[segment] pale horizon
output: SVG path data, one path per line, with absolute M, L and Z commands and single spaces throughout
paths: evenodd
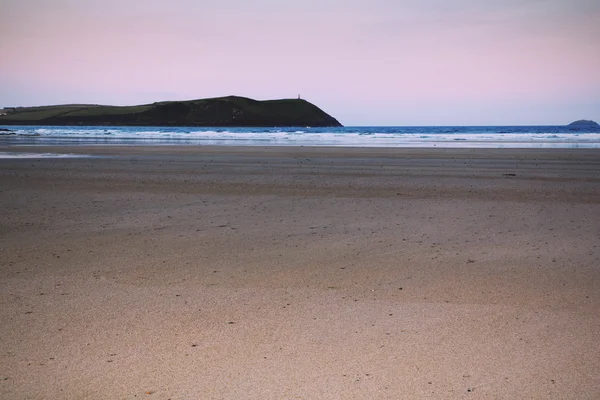
M 348 126 L 391 126 L 564 125 L 578 119 L 600 120 L 600 3 L 594 0 L 498 1 L 491 3 L 473 0 L 379 1 L 308 0 L 303 3 L 263 0 L 251 4 L 237 0 L 217 2 L 180 0 L 167 4 L 159 0 L 139 1 L 9 0 L 2 3 L 3 22 L 0 26 L 0 50 L 4 56 L 0 64 L 0 108 L 71 103 L 125 105 L 237 95 L 261 100 L 303 97 Z

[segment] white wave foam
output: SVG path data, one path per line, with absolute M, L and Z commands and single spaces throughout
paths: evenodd
M 108 144 L 129 143 L 232 145 L 283 145 L 376 147 L 558 147 L 600 147 L 600 132 L 571 132 L 549 129 L 536 129 L 530 132 L 514 128 L 491 131 L 487 128 L 423 128 L 411 129 L 365 128 L 330 129 L 266 128 L 237 128 L 219 129 L 152 127 L 25 127 L 21 126 L 14 128 L 16 139 L 20 136 L 31 137 L 32 142 L 63 140 L 72 143 L 82 143 L 86 142 Z
M 84 158 L 91 157 L 90 155 L 72 154 L 45 153 L 33 153 L 11 152 L 0 152 L 0 159 L 29 159 L 52 158 Z

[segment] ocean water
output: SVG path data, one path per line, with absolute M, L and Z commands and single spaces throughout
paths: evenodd
M 194 127 L 132 127 L 78 126 L 0 126 L 12 130 L 14 134 L 0 136 L 0 144 L 17 145 L 207 145 L 230 146 L 323 146 L 346 147 L 407 147 L 428 148 L 432 147 L 451 148 L 600 148 L 600 129 L 573 130 L 564 126 L 521 126 L 441 127 L 383 127 L 373 126 L 359 127 L 325 128 L 296 127 L 290 128 L 216 128 Z

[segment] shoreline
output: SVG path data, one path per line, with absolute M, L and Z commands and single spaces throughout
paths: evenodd
M 573 156 L 600 156 L 600 149 L 592 148 L 481 148 L 413 147 L 393 147 L 319 146 L 293 145 L 286 146 L 266 145 L 253 145 L 249 146 L 241 145 L 199 145 L 143 144 L 96 144 L 90 145 L 74 144 L 70 145 L 60 144 L 56 145 L 50 144 L 5 144 L 0 141 L 0 151 L 17 152 L 24 148 L 38 152 L 53 152 L 64 153 L 68 151 L 79 154 L 101 154 L 108 155 L 137 154 L 200 154 L 204 153 L 241 154 L 253 153 L 298 154 L 307 154 L 312 153 L 321 155 L 325 154 L 332 155 L 339 153 L 347 155 L 364 155 L 374 157 L 382 155 L 408 155 L 412 154 L 425 155 L 432 153 L 436 154 L 442 152 L 456 153 L 460 155 L 468 154 L 477 155 L 481 153 L 495 155 L 499 157 L 513 156 L 505 153 L 516 153 L 516 155 L 531 153 L 561 153 L 565 154 L 574 153 Z
M 141 128 L 115 127 L 107 129 L 81 126 L 55 127 L 44 128 L 35 126 L 31 128 L 18 129 L 13 136 L 5 136 L 0 142 L 6 144 L 55 145 L 59 144 L 72 145 L 149 145 L 178 146 L 182 145 L 197 146 L 213 145 L 224 146 L 326 146 L 380 148 L 384 147 L 399 148 L 433 148 L 438 147 L 453 148 L 600 148 L 600 129 L 575 130 L 562 126 L 527 126 L 505 127 L 490 126 L 476 127 L 375 127 L 371 126 L 323 129 L 303 127 L 283 128 L 192 128 L 147 127 Z

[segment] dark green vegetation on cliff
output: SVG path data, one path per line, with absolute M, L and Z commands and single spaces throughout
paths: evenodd
M 338 121 L 314 105 L 302 99 L 289 99 L 261 101 L 235 96 L 184 101 L 169 101 L 137 106 L 111 106 L 76 104 L 34 107 L 21 107 L 5 109 L 6 115 L 0 116 L 0 125 L 107 125 L 142 126 L 146 125 L 163 126 L 213 126 L 217 127 L 252 126 L 342 126 Z

